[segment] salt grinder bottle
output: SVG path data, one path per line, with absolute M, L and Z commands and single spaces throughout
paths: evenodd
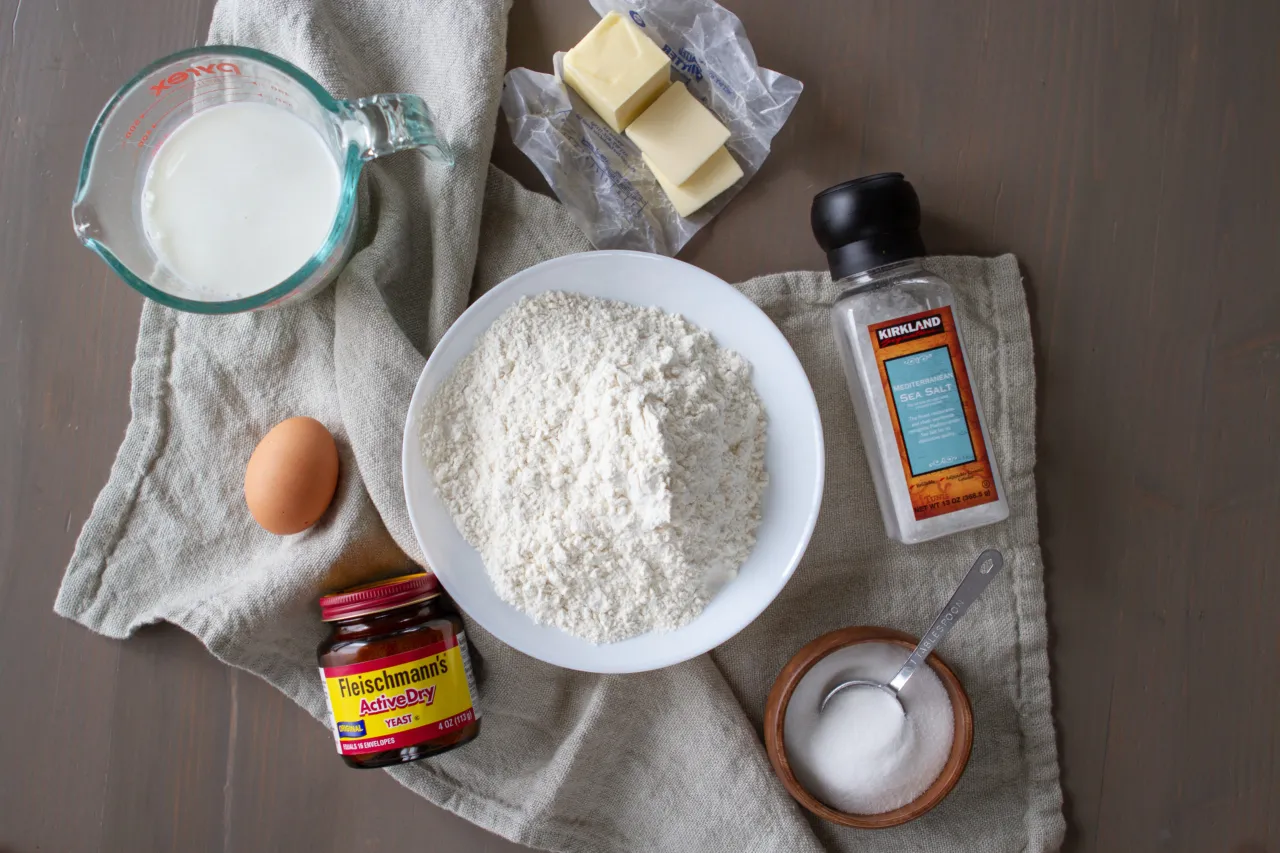
M 856 179 L 825 189 L 812 200 L 811 221 L 816 239 L 827 255 L 832 277 L 844 289 L 831 308 L 833 325 L 887 535 L 909 545 L 1003 520 L 1010 512 L 958 327 L 951 285 L 923 268 L 919 260 L 927 253 L 920 235 L 920 203 L 913 186 L 899 173 L 883 173 Z

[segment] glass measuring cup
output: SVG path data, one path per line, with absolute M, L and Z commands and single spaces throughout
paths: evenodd
M 117 92 L 103 110 L 87 142 L 72 210 L 74 228 L 79 239 L 103 258 L 124 281 L 149 298 L 173 308 L 205 314 L 224 314 L 258 309 L 311 296 L 335 277 L 350 254 L 356 231 L 356 186 L 363 163 L 405 149 L 418 149 L 431 159 L 452 166 L 452 154 L 434 129 L 426 103 L 414 94 L 383 94 L 351 100 L 337 100 L 306 73 L 281 58 L 257 49 L 233 46 L 205 46 L 174 53 L 147 66 Z M 142 216 L 143 186 L 151 163 L 163 142 L 184 123 L 203 111 L 234 102 L 261 103 L 291 112 L 316 130 L 333 156 L 340 172 L 340 195 L 336 215 L 325 241 L 302 267 L 284 280 L 262 291 L 231 299 L 209 298 L 181 280 L 158 258 L 145 233 Z

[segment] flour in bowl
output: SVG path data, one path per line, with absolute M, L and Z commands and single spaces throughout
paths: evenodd
M 674 630 L 695 618 L 721 586 L 734 576 L 754 545 L 767 478 L 764 465 L 766 414 L 751 382 L 751 365 L 685 319 L 654 309 L 555 291 L 525 298 L 502 314 L 427 403 L 422 419 L 421 448 L 440 495 L 465 538 L 480 552 L 499 596 L 535 619 L 596 643 L 614 642 L 654 630 Z

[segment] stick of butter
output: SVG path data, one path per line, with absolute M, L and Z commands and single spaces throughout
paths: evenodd
M 670 82 L 670 64 L 666 54 L 633 23 L 616 12 L 609 12 L 577 45 L 566 53 L 563 62 L 563 78 L 615 132 L 622 132 L 631 122 L 657 99 Z
M 677 185 L 682 184 L 704 165 L 729 138 L 730 132 L 717 118 L 690 93 L 682 82 L 675 82 L 625 130 L 626 134 L 668 180 Z
M 743 170 L 725 147 L 721 146 L 684 184 L 673 184 L 646 154 L 641 157 L 653 173 L 664 191 L 681 217 L 690 216 L 732 185 L 744 175 Z

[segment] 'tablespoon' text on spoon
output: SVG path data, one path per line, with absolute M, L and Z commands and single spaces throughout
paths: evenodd
M 886 684 L 871 680 L 855 679 L 844 681 L 827 692 L 820 705 L 821 711 L 837 693 L 851 687 L 872 687 L 888 693 L 902 707 L 899 693 L 908 680 L 934 649 L 940 643 L 969 608 L 983 593 L 993 578 L 1003 566 L 1003 556 L 997 549 L 989 549 L 982 552 L 944 608 L 895 676 Z

